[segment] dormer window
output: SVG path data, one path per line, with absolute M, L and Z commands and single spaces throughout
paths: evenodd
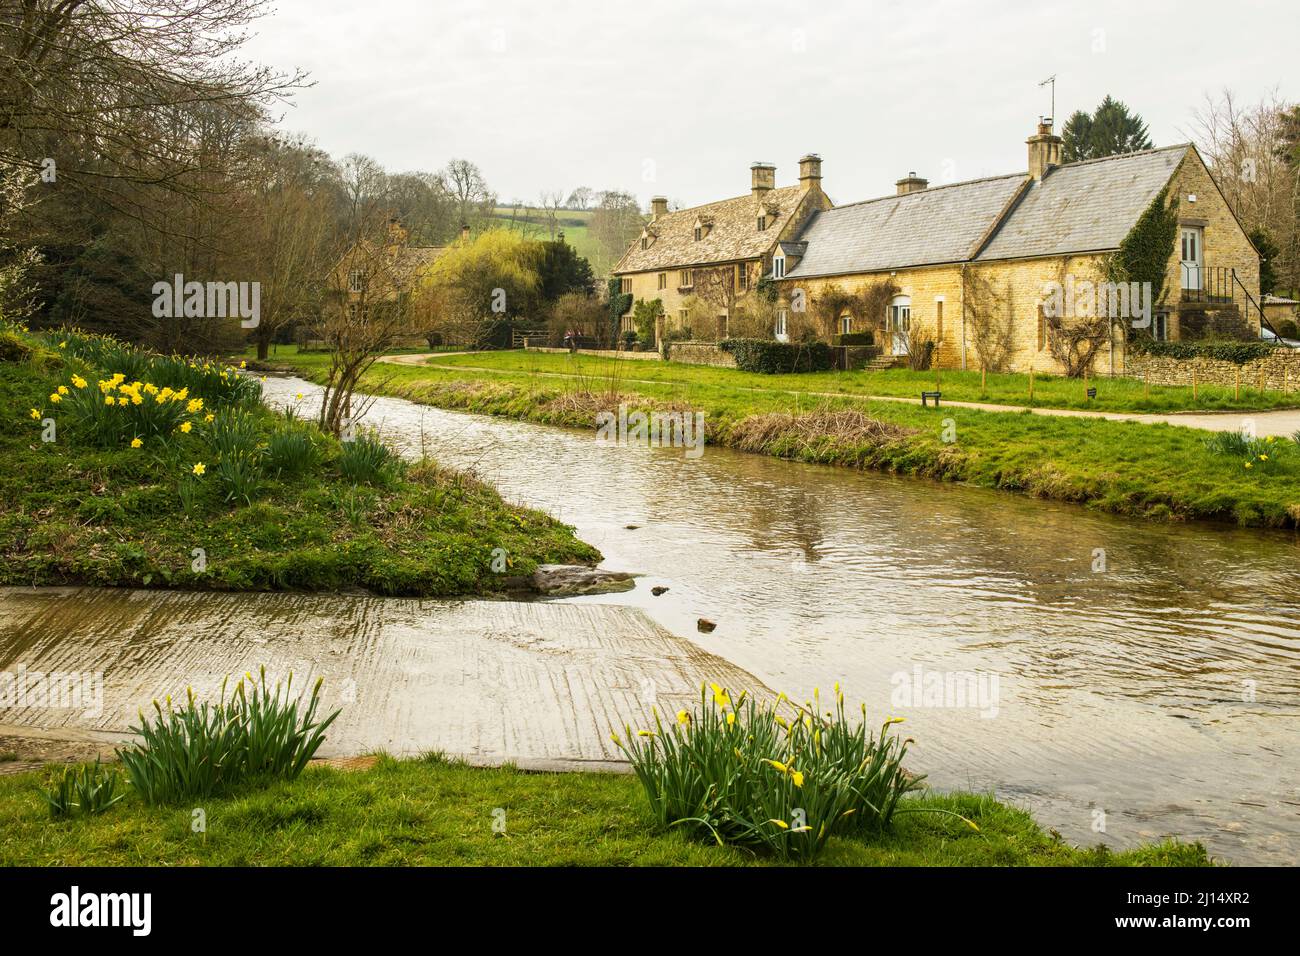
M 703 229 L 701 225 L 696 225 L 694 229 L 694 240 L 698 242 L 702 240 L 703 236 Z
M 764 214 L 757 217 L 757 228 L 760 232 L 766 230 L 767 224 L 767 218 Z
M 772 277 L 776 279 L 784 278 L 785 274 L 786 262 L 784 256 L 778 256 L 773 259 Z
M 360 270 L 352 270 L 349 272 L 348 283 L 349 292 L 354 293 L 361 293 L 364 289 L 364 273 Z
M 642 251 L 648 249 L 649 241 L 646 236 L 642 236 L 640 240 L 640 247 Z

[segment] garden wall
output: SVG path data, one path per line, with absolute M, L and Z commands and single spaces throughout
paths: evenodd
M 734 368 L 736 364 L 735 356 L 719 348 L 716 343 L 704 342 L 675 341 L 667 344 L 667 358 L 671 361 L 686 364 Z
M 1224 360 L 1203 357 L 1187 358 L 1141 354 L 1130 351 L 1124 362 L 1123 374 L 1128 377 L 1148 381 L 1155 385 L 1192 386 L 1194 372 L 1196 384 L 1211 384 L 1233 387 L 1239 382 L 1242 387 L 1259 388 L 1281 391 L 1300 391 L 1300 349 L 1276 348 L 1265 357 L 1253 359 L 1242 364 Z

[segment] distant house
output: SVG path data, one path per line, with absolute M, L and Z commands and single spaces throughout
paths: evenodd
M 1176 224 L 1162 289 L 1153 288 L 1150 315 L 1135 314 L 1139 303 L 1128 303 L 1122 316 L 1090 326 L 1085 365 L 1093 372 L 1121 371 L 1129 334 L 1165 339 L 1192 338 L 1226 329 L 1258 337 L 1264 316 L 1259 289 L 1259 256 L 1194 147 L 1188 144 L 1062 165 L 1062 142 L 1048 117 L 1027 140 L 1028 171 L 933 187 L 914 172 L 896 182 L 896 194 L 834 208 L 820 188 L 820 160 L 810 156 L 801 161 L 800 187 L 771 190 L 768 168 L 755 164 L 753 195 L 669 214 L 660 210 L 613 271 L 636 300 L 662 299 L 668 315 L 691 290 L 692 271 L 707 263 L 747 263 L 746 289 L 754 289 L 754 272 L 770 278 L 779 292 L 771 335 L 784 339 L 799 313 L 830 302 L 837 313 L 800 332 L 825 339 L 847 333 L 871 332 L 878 350 L 901 361 L 923 344 L 940 367 L 1065 371 L 1077 325 L 1066 329 L 1047 290 L 1108 279 L 1107 264 L 1163 190 L 1167 210 L 1176 209 Z M 762 205 L 774 199 L 784 211 L 777 234 L 764 235 Z
M 771 272 L 781 244 L 793 241 L 810 215 L 832 206 L 821 187 L 821 158 L 810 153 L 801 159 L 798 185 L 776 188 L 774 166 L 755 162 L 751 167 L 751 189 L 749 194 L 669 213 L 665 197 L 652 198 L 652 218 L 611 271 L 619 279 L 621 291 L 640 301 L 660 300 L 668 328 L 686 324 L 690 305 L 705 313 L 711 328 L 693 330 L 710 338 L 725 337 L 730 321 L 754 293 L 760 279 Z M 631 315 L 622 317 L 622 330 L 631 330 Z
M 381 244 L 365 239 L 358 241 L 341 257 L 333 272 L 331 283 L 342 306 L 354 313 L 378 306 L 401 306 L 448 247 L 444 246 L 418 246 L 410 244 L 408 231 L 399 219 L 393 218 L 388 223 L 386 241 Z M 467 237 L 468 226 L 462 228 L 462 241 Z

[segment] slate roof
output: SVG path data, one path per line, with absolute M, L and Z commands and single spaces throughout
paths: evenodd
M 1181 145 L 1069 164 L 1051 169 L 1041 182 L 1032 183 L 1021 200 L 977 257 L 979 261 L 1069 254 L 1115 249 L 1173 174 L 1190 147 Z
M 972 260 L 980 261 L 1074 254 L 1115 249 L 1172 174 L 1191 147 L 1185 144 L 1054 167 L 1039 183 L 1020 173 L 954 184 L 842 206 L 815 214 L 797 238 L 807 243 L 807 253 L 785 277 L 791 279 L 887 270 Z
M 614 274 L 673 269 L 757 258 L 767 253 L 786 224 L 797 210 L 805 192 L 799 185 L 767 190 L 760 203 L 752 194 L 668 213 L 647 226 L 654 240 L 643 251 L 638 237 L 612 270 Z M 694 240 L 694 229 L 697 219 L 712 220 L 712 225 L 700 241 Z M 768 216 L 767 229 L 757 230 L 757 219 L 761 212 Z M 767 207 L 775 208 L 777 215 L 773 218 Z
M 788 278 L 854 273 L 965 260 L 969 258 L 1024 182 L 1026 174 L 1015 174 L 949 185 L 847 205 L 817 213 L 798 237 L 807 243 L 807 251 L 798 266 L 786 274 Z

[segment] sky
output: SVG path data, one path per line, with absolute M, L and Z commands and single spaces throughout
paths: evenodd
M 711 0 L 491 0 L 279 0 L 243 49 L 246 57 L 281 69 L 304 68 L 315 82 L 280 111 L 282 128 L 307 134 L 338 159 L 350 152 L 367 153 L 392 171 L 436 170 L 453 157 L 475 161 L 502 201 L 537 202 L 541 192 L 622 188 L 643 201 L 662 193 L 683 207 L 746 193 L 753 161 L 774 162 L 779 186 L 797 182 L 797 158 L 811 151 L 823 156 L 823 187 L 837 204 L 893 193 L 895 181 L 913 170 L 934 184 L 1026 170 L 1025 139 L 1052 109 L 1051 88 L 1038 84 L 1054 74 L 1057 129 L 1075 109 L 1091 110 L 1109 93 L 1142 115 L 1157 147 L 1193 139 L 1196 109 L 1226 88 L 1251 103 L 1274 89 L 1291 102 L 1300 99 L 1300 5 L 1291 0 L 1073 2 L 917 0 L 786 2 Z

